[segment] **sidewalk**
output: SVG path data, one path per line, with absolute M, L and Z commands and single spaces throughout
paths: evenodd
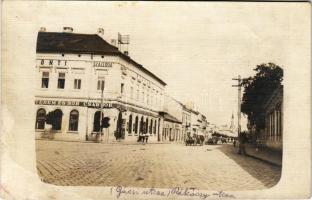
M 253 157 L 253 158 L 257 159 L 273 164 L 273 165 L 282 166 L 282 152 L 275 151 L 265 147 L 259 148 L 257 149 L 254 145 L 248 144 L 246 144 L 245 147 L 246 152 L 247 156 Z M 235 147 L 235 148 L 238 153 L 238 146 Z
M 40 138 L 36 138 L 36 140 L 43 140 L 55 142 L 69 142 L 86 143 L 102 144 L 117 145 L 143 145 L 143 143 L 142 142 L 132 141 L 107 141 L 109 142 L 103 141 L 99 143 L 95 143 L 97 142 L 91 140 L 87 141 L 83 140 L 75 140 L 57 139 L 52 139 L 52 140 Z M 170 144 L 170 142 L 166 141 L 161 141 L 159 142 L 155 141 L 152 141 L 147 143 L 148 144 Z

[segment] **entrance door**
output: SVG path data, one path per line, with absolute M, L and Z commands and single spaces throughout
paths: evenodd
M 101 111 L 96 111 L 94 115 L 93 128 L 93 132 L 100 132 L 100 128 L 101 122 L 100 124 L 101 116 Z M 104 115 L 103 114 L 102 112 L 102 119 Z
M 62 116 L 63 114 L 61 110 L 60 109 L 56 109 L 54 112 L 53 118 L 55 119 L 51 120 L 55 123 L 52 123 L 52 130 L 61 130 L 62 122 Z

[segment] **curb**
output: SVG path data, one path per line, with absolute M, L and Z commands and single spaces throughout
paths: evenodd
M 252 155 L 251 155 L 247 153 L 246 152 L 246 156 L 250 157 L 254 159 L 261 160 L 259 161 L 265 162 L 272 165 L 279 167 L 282 167 L 282 165 L 276 163 L 262 158 Z
M 268 160 L 264 158 L 259 157 L 251 154 L 247 152 L 246 152 L 245 156 L 251 157 L 252 158 L 266 163 L 277 167 L 282 167 L 282 164 L 279 164 L 275 162 Z M 238 150 L 238 147 L 237 146 L 232 148 L 234 148 L 234 150 Z

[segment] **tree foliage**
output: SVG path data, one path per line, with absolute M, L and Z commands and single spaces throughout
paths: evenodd
M 279 86 L 280 88 L 283 78 L 283 69 L 279 66 L 273 63 L 269 63 L 267 64 L 263 64 L 257 65 L 255 69 L 256 75 L 243 80 L 241 85 L 244 87 L 244 91 L 242 100 L 241 111 L 246 114 L 251 125 L 256 125 L 257 130 L 264 128 L 265 124 L 265 113 L 263 107 L 263 105 L 266 101 L 273 93 Z

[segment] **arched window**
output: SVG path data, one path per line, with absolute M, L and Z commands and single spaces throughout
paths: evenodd
M 39 109 L 38 110 L 36 116 L 36 122 L 35 129 L 44 129 L 45 127 L 46 116 L 46 112 L 45 109 L 41 108 Z
M 148 129 L 149 121 L 147 117 L 146 120 L 144 128 L 145 128 L 145 129 L 143 133 L 146 133 L 144 134 L 148 133 Z
M 69 131 L 77 131 L 78 129 L 79 116 L 79 112 L 77 110 L 73 110 L 70 112 L 69 125 Z
M 55 130 L 61 130 L 62 123 L 62 119 L 63 113 L 60 109 L 56 109 L 54 112 L 53 118 L 55 119 L 52 119 L 54 123 L 52 125 L 52 129 Z
M 129 116 L 128 129 L 128 134 L 131 134 L 132 132 L 132 115 Z
M 115 135 L 116 139 L 124 139 L 124 130 L 123 132 L 124 128 L 123 123 L 122 112 L 119 112 L 117 122 L 116 130 Z
M 144 127 L 143 129 L 144 123 L 144 119 L 142 115 L 140 122 L 139 132 L 140 134 L 144 132 L 143 131 Z
M 154 132 L 154 136 L 156 134 L 157 120 L 155 120 L 153 134 Z
M 139 133 L 138 132 L 138 117 L 137 115 L 135 119 L 134 130 L 135 134 Z

